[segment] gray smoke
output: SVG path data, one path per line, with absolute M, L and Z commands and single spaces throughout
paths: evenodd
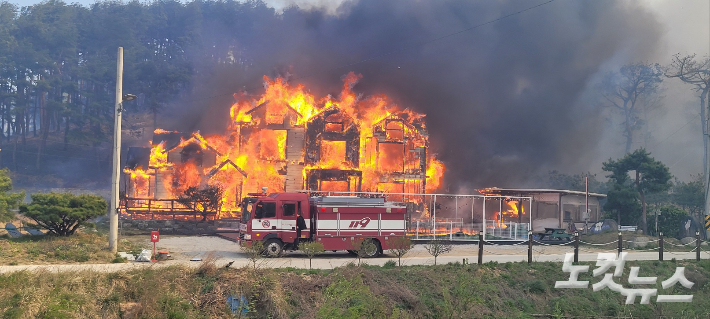
M 262 76 L 291 75 L 292 81 L 306 84 L 318 96 L 338 93 L 342 84 L 341 77 L 351 71 L 364 75 L 354 90 L 365 95 L 385 93 L 401 106 L 426 114 L 432 149 L 447 166 L 446 181 L 450 191 L 463 187 L 515 187 L 530 183 L 529 177 L 552 169 L 574 172 L 586 171 L 602 164 L 591 160 L 599 158 L 597 146 L 604 126 L 599 109 L 586 98 L 595 78 L 600 72 L 631 61 L 644 61 L 656 50 L 660 27 L 652 15 L 633 3 L 624 1 L 558 1 L 437 41 L 428 41 L 522 10 L 535 4 L 529 1 L 467 1 L 360 0 L 344 2 L 337 10 L 338 15 L 329 15 L 321 11 L 287 8 L 278 19 L 251 17 L 254 24 L 241 29 L 217 23 L 209 27 L 209 38 L 216 43 L 235 44 L 237 64 L 213 66 L 196 61 L 196 87 L 187 99 L 175 102 L 174 112 L 180 129 L 219 133 L 226 127 L 226 112 L 233 99 L 228 94 L 245 90 L 252 94 L 262 94 Z M 260 14 L 266 17 L 276 11 L 263 7 Z M 221 97 L 204 99 L 213 94 Z

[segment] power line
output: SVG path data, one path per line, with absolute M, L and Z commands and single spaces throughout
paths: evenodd
M 682 157 L 677 159 L 674 163 L 668 166 L 669 169 L 673 168 L 674 166 L 682 160 L 683 160 L 691 154 L 690 152 L 686 152 Z
M 697 119 L 695 119 L 694 118 L 690 120 L 678 129 L 669 135 L 664 139 L 663 140 L 658 142 L 651 147 L 651 148 L 655 148 L 666 141 L 671 137 L 673 136 L 689 124 L 693 121 Z
M 505 19 L 513 16 L 518 15 L 554 2 L 556 0 L 548 0 L 548 1 L 502 16 L 473 26 L 468 28 L 451 33 L 432 39 L 409 45 L 403 47 L 398 49 L 394 49 L 387 52 L 369 57 L 362 60 L 347 64 L 343 66 L 335 68 L 335 70 L 346 69 L 350 67 L 403 51 L 416 47 L 432 43 L 464 33 Z M 225 94 L 220 94 L 198 99 L 189 100 L 189 102 L 195 102 L 202 101 L 225 96 L 229 95 L 233 95 L 233 93 L 227 93 Z M 317 73 L 312 73 L 310 74 L 294 78 L 294 80 L 298 80 L 310 77 Z M 253 86 L 248 88 L 251 89 L 257 88 L 260 86 Z

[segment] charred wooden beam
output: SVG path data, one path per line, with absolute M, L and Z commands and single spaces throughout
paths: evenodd
M 124 168 L 128 168 L 132 170 L 137 169 L 135 168 L 141 167 L 147 169 L 149 165 L 151 148 L 143 147 L 129 147 L 126 157 L 126 162 Z
M 329 169 L 313 169 L 308 171 L 307 172 L 307 185 L 309 190 L 317 191 L 321 189 L 319 189 L 319 182 L 324 181 L 333 181 L 350 182 L 352 178 L 357 178 L 357 191 L 361 191 L 362 171 L 358 170 L 351 170 Z
M 359 167 L 360 137 L 360 131 L 357 125 L 349 118 L 341 118 L 348 115 L 343 114 L 339 108 L 332 107 L 325 110 L 313 118 L 307 125 L 306 138 L 306 153 L 305 160 L 307 164 L 311 165 L 319 163 L 321 156 L 320 152 L 322 141 L 345 141 L 346 145 L 345 160 L 350 163 L 352 167 Z M 330 123 L 341 123 L 343 128 L 342 132 L 334 131 L 327 131 L 326 126 Z M 327 118 L 332 115 L 341 115 L 340 121 L 328 121 Z

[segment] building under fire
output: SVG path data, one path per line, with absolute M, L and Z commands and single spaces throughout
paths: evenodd
M 410 193 L 423 193 L 435 190 L 440 186 L 444 171 L 444 165 L 428 152 L 428 138 L 423 114 L 400 108 L 383 95 L 360 98 L 351 89 L 359 77 L 351 73 L 346 77 L 343 89 L 338 99 L 328 96 L 318 99 L 306 91 L 303 85 L 291 86 L 280 78 L 272 80 L 265 77 L 265 92 L 261 97 L 235 96 L 236 102 L 230 109 L 231 124 L 223 135 L 202 136 L 199 132 L 190 133 L 155 130 L 150 147 L 131 147 L 127 153 L 122 186 L 123 196 L 122 211 L 138 218 L 164 218 L 195 214 L 175 200 L 190 187 L 219 186 L 223 192 L 221 209 L 215 217 L 236 217 L 237 203 L 248 193 L 268 187 L 271 192 L 289 192 L 302 190 L 323 191 Z

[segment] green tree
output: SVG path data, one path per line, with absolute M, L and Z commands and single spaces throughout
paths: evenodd
M 12 210 L 13 209 L 17 208 L 24 198 L 25 194 L 24 192 L 14 193 L 7 193 L 12 190 L 12 181 L 9 175 L 9 170 L 6 168 L 0 170 L 0 222 L 5 222 L 13 219 L 15 214 Z
M 639 149 L 618 160 L 609 159 L 609 161 L 603 163 L 603 170 L 611 173 L 609 177 L 619 193 L 614 195 L 624 195 L 628 196 L 628 191 L 622 191 L 627 187 L 631 187 L 638 195 L 641 207 L 641 224 L 644 234 L 648 234 L 647 221 L 647 204 L 646 195 L 666 191 L 671 187 L 670 179 L 672 177 L 667 166 L 661 162 L 656 160 L 644 149 Z M 628 177 L 630 172 L 633 174 L 633 178 Z
M 638 194 L 628 181 L 628 183 L 612 183 L 612 186 L 607 193 L 607 200 L 603 207 L 607 218 L 616 219 L 619 225 L 638 225 L 638 222 L 641 215 L 641 206 L 638 200 Z
M 663 232 L 664 236 L 677 238 L 679 233 L 680 225 L 681 221 L 685 219 L 688 215 L 686 211 L 677 207 L 669 205 L 665 205 L 660 207 L 659 208 L 660 216 L 658 216 L 658 228 L 659 232 Z
M 696 215 L 700 216 L 703 211 L 705 202 L 704 193 L 703 177 L 702 174 L 696 174 L 690 182 L 684 182 L 676 181 L 671 191 L 671 202 L 676 205 Z
M 25 204 L 20 206 L 20 212 L 35 221 L 39 226 L 48 230 L 51 234 L 55 234 L 61 236 L 68 236 L 72 234 L 84 223 L 89 219 L 103 215 L 107 213 L 107 203 L 102 197 L 95 195 L 75 195 L 68 193 L 39 193 L 31 195 L 32 201 L 29 205 Z

